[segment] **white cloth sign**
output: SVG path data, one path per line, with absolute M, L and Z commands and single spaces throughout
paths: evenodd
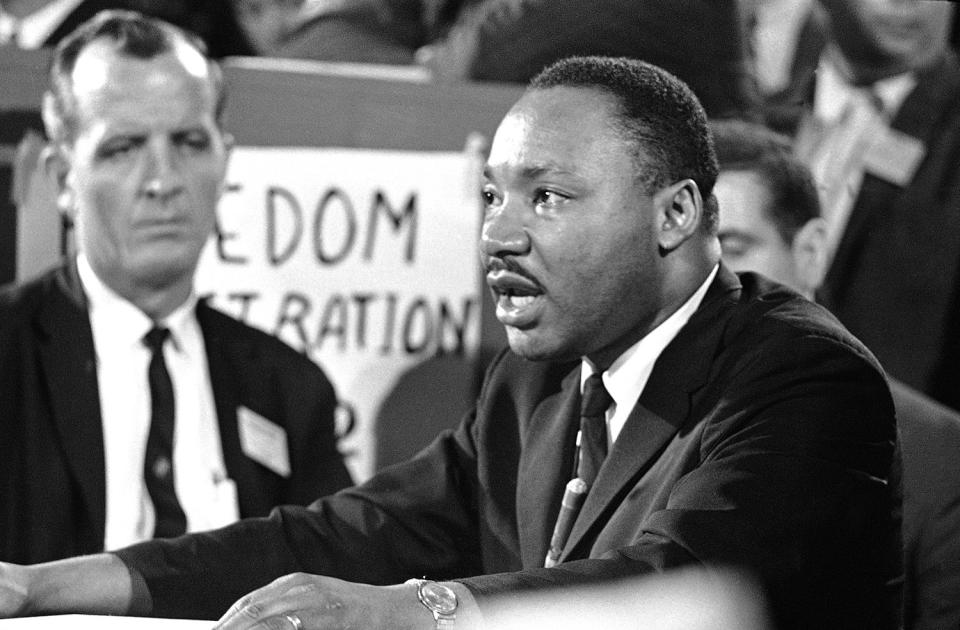
M 197 278 L 198 294 L 212 294 L 214 304 L 234 316 L 274 334 L 320 363 L 354 416 L 354 429 L 341 444 L 356 481 L 365 480 L 374 471 L 373 423 L 381 403 L 404 370 L 438 353 L 474 357 L 479 343 L 480 304 L 480 271 L 477 252 L 480 218 L 477 163 L 466 154 L 443 152 L 406 152 L 350 149 L 272 148 L 239 147 L 233 151 L 227 179 L 228 187 L 219 207 L 219 233 L 204 252 Z

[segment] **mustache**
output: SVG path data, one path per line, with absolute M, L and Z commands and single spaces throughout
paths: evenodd
M 512 257 L 497 257 L 491 258 L 485 263 L 484 267 L 486 274 L 498 272 L 508 272 L 524 278 L 540 287 L 540 284 L 537 278 Z

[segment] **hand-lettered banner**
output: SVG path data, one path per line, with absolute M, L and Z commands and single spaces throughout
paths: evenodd
M 477 163 L 466 154 L 444 152 L 408 152 L 352 149 L 266 148 L 237 147 L 231 158 L 225 193 L 218 210 L 218 230 L 202 257 L 197 279 L 198 293 L 212 295 L 213 303 L 221 309 L 280 338 L 318 362 L 333 383 L 346 411 L 339 424 L 351 427 L 341 445 L 356 480 L 365 480 L 374 471 L 373 424 L 381 403 L 403 371 L 436 354 L 457 354 L 472 360 L 479 344 L 480 278 L 477 253 L 480 213 L 477 189 Z

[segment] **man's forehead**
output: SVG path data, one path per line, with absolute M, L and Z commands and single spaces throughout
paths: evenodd
M 515 132 L 533 127 L 549 129 L 555 127 L 565 128 L 570 133 L 577 129 L 568 125 L 574 124 L 578 127 L 609 124 L 618 104 L 614 97 L 598 88 L 577 86 L 553 86 L 545 88 L 529 89 L 513 106 L 501 124 L 507 132 Z
M 160 83 L 166 80 L 162 73 L 174 72 L 181 73 L 200 81 L 210 81 L 210 70 L 206 59 L 200 52 L 179 38 L 175 39 L 171 49 L 150 58 L 141 58 L 125 54 L 117 50 L 114 43 L 106 38 L 100 38 L 92 42 L 81 51 L 76 60 L 71 76 L 75 91 L 99 91 L 116 87 L 117 81 L 127 77 Z
M 597 89 L 585 88 L 553 87 L 529 91 L 518 101 L 501 122 L 494 137 L 487 165 L 487 171 L 506 166 L 538 171 L 575 172 L 580 170 L 584 156 L 599 147 L 609 149 L 620 144 L 620 140 L 613 132 L 610 122 L 612 100 Z
M 747 233 L 766 228 L 776 230 L 776 226 L 768 211 L 770 205 L 773 201 L 772 193 L 766 181 L 757 170 L 732 168 L 719 173 L 714 190 L 719 202 L 720 232 L 733 230 Z
M 93 42 L 81 52 L 74 67 L 71 89 L 75 105 L 75 114 L 81 125 L 106 123 L 110 126 L 127 125 L 140 126 L 150 124 L 169 125 L 194 124 L 203 119 L 216 117 L 217 95 L 213 79 L 204 56 L 186 43 L 150 58 L 135 57 L 118 52 L 109 40 L 102 39 Z

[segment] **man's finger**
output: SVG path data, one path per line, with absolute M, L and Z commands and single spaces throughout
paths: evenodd
M 247 594 L 235 602 L 221 618 L 215 628 L 224 630 L 236 628 L 245 628 L 283 612 L 279 608 L 284 600 L 283 595 L 291 588 L 291 582 L 298 581 L 299 574 L 292 574 L 275 580 L 269 584 Z

